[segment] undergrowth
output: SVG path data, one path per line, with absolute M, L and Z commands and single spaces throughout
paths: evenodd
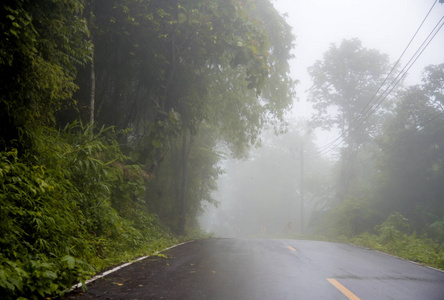
M 128 165 L 116 142 L 112 128 L 99 130 L 93 134 L 92 128 L 75 123 L 60 131 L 44 128 L 35 133 L 32 151 L 20 154 L 15 148 L 0 153 L 0 293 L 3 299 L 41 299 L 48 296 L 62 295 L 75 283 L 84 281 L 100 270 L 138 256 L 151 254 L 177 242 L 173 234 L 159 223 L 157 217 L 149 212 L 144 201 L 145 183 L 149 177 L 138 165 Z
M 444 270 L 444 245 L 435 240 L 431 239 L 426 236 L 418 236 L 415 232 L 411 233 L 410 230 L 408 220 L 399 213 L 394 213 L 388 217 L 386 221 L 376 227 L 376 234 L 364 233 L 351 238 L 344 237 L 340 238 L 343 242 L 348 242 L 368 248 L 378 250 L 395 256 L 439 269 Z

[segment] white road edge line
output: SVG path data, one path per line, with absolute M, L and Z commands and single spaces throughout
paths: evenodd
M 86 285 L 94 281 L 119 270 L 130 265 L 134 263 L 150 257 L 151 256 L 142 256 L 132 261 L 118 266 L 110 270 L 104 272 L 89 279 L 85 281 L 85 285 Z M 167 248 L 160 251 L 155 252 L 154 254 L 158 254 L 164 251 L 166 251 L 176 247 L 193 241 L 194 240 L 190 240 Z M 73 285 L 69 291 L 67 292 L 70 292 L 78 288 L 82 287 L 82 283 L 78 283 L 74 285 Z

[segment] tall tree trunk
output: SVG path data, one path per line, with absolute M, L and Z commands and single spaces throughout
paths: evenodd
M 189 143 L 187 148 L 187 134 L 185 129 L 182 138 L 182 170 L 181 187 L 180 192 L 178 197 L 179 201 L 179 221 L 178 226 L 179 234 L 183 234 L 185 232 L 186 210 L 186 195 L 188 176 L 188 163 L 192 145 L 193 141 L 193 137 L 190 133 L 190 138 Z
M 351 184 L 356 174 L 355 170 L 356 164 L 356 160 L 358 152 L 357 148 L 353 148 L 351 145 L 343 150 L 344 151 L 341 157 L 341 171 L 339 179 L 339 184 L 337 196 L 338 200 L 341 201 L 345 200 L 350 190 Z
M 95 71 L 94 52 L 94 46 L 91 35 L 90 36 L 91 40 L 91 44 L 93 45 L 92 55 L 91 66 L 91 72 L 90 77 L 91 83 L 90 102 L 90 123 L 91 125 L 94 124 L 94 119 L 95 99 L 95 88 L 96 84 L 95 75 Z
M 87 15 L 86 16 L 86 23 L 88 30 L 88 36 L 90 44 L 92 48 L 91 55 L 90 81 L 91 86 L 90 95 L 90 119 L 89 121 L 90 125 L 93 125 L 95 120 L 94 114 L 95 106 L 96 80 L 95 77 L 95 61 L 94 52 L 95 52 L 92 32 L 93 26 L 93 14 L 95 5 L 95 1 L 93 0 L 88 3 L 89 9 L 86 10 Z

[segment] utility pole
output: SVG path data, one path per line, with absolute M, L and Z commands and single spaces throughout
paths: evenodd
M 303 145 L 303 141 L 301 138 L 300 153 L 300 215 L 301 213 L 300 218 L 301 222 L 300 227 L 300 233 L 303 234 L 304 230 L 304 156 Z
M 290 152 L 292 153 L 293 158 L 295 158 L 295 154 L 297 153 L 297 149 L 299 148 L 300 168 L 300 182 L 299 186 L 300 186 L 299 192 L 300 198 L 300 234 L 304 234 L 304 192 L 305 194 L 304 187 L 304 152 L 303 137 L 300 137 L 300 146 L 293 150 L 293 148 L 290 148 Z M 291 215 L 290 218 L 291 220 Z

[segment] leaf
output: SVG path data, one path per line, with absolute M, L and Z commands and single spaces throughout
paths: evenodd
M 69 269 L 73 269 L 75 265 L 75 258 L 69 255 L 67 255 L 63 257 L 61 261 L 66 262 L 68 266 Z
M 56 273 L 52 271 L 48 270 L 44 271 L 42 274 L 47 278 L 52 279 L 56 279 L 58 277 Z

